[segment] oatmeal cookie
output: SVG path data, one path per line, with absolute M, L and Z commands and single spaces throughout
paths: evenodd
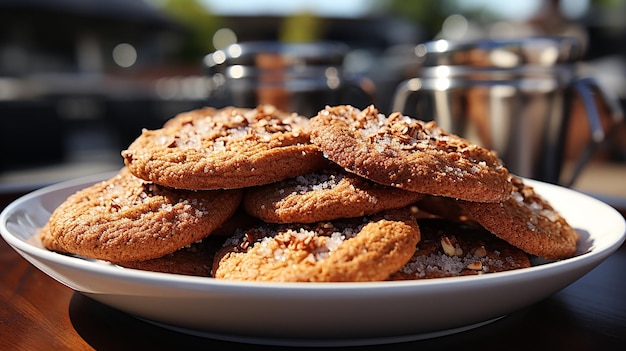
M 52 235 L 50 231 L 50 227 L 49 222 L 46 222 L 43 227 L 39 228 L 36 233 L 35 238 L 39 240 L 42 246 L 48 250 L 60 253 L 67 253 L 64 248 L 60 246 Z
M 277 223 L 310 223 L 345 218 L 359 217 L 376 213 L 385 210 L 404 207 L 421 199 L 424 195 L 397 188 L 381 185 L 351 173 L 346 172 L 337 167 L 329 167 L 324 169 L 305 175 L 258 187 L 246 189 L 243 200 L 243 206 L 248 213 L 261 219 L 266 222 Z
M 172 253 L 205 237 L 221 225 L 233 214 L 240 204 L 243 191 L 239 189 L 233 190 L 193 191 L 171 189 L 147 182 L 132 175 L 127 168 L 122 168 L 118 174 L 107 180 L 95 184 L 79 191 L 70 196 L 53 211 L 49 220 L 51 238 L 67 252 L 87 257 L 115 262 L 139 261 L 156 258 Z
M 415 247 L 420 237 L 420 232 L 415 219 L 407 208 L 383 212 L 379 215 L 311 224 L 264 224 L 246 231 L 241 231 L 228 240 L 216 256 L 213 272 L 215 277 L 221 279 L 293 282 L 349 282 L 385 280 L 406 263 L 415 251 Z
M 495 236 L 480 226 L 437 218 L 418 219 L 422 240 L 418 243 L 416 252 L 407 264 L 390 276 L 389 280 L 406 280 L 450 277 L 491 273 L 530 267 L 530 261 L 528 256 L 525 252 Z
M 476 145 L 458 136 L 445 132 L 433 122 L 423 122 L 394 112 L 387 117 L 382 114 L 372 105 L 362 110 L 344 104 L 343 106 L 327 107 L 310 120 L 311 134 L 311 141 L 320 147 L 326 157 L 348 170 L 363 177 L 379 183 L 425 194 L 444 196 L 478 202 L 501 202 L 511 195 L 511 185 L 508 179 L 508 171 L 498 158 L 496 153 Z
M 307 118 L 296 114 L 283 112 L 270 105 L 261 105 L 254 109 L 235 108 L 231 107 L 221 109 L 207 108 L 195 110 L 178 115 L 164 124 L 163 128 L 155 130 L 143 130 L 141 135 L 125 150 L 121 153 L 126 165 L 135 176 L 160 185 L 176 188 L 195 190 L 207 190 L 240 188 L 270 183 L 310 172 L 322 166 L 325 161 L 318 147 L 310 143 L 310 135 Z
M 579 235 L 559 213 L 529 185 L 525 184 L 521 178 L 511 175 L 511 182 L 515 189 L 511 198 L 501 203 L 494 203 L 490 204 L 459 201 L 459 203 L 466 214 L 497 236 L 531 254 L 547 259 L 561 259 L 573 256 L 576 252 Z

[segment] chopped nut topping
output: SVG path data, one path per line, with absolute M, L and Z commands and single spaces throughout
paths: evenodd
M 475 262 L 468 264 L 466 268 L 470 269 L 471 270 L 482 270 L 483 265 L 482 264 L 480 261 L 476 261 L 478 262 Z
M 487 253 L 485 248 L 484 246 L 480 246 L 476 248 L 472 251 L 473 255 L 474 255 L 478 257 L 486 257 Z
M 459 257 L 463 255 L 463 251 L 460 247 L 456 245 L 457 242 L 455 237 L 453 236 L 443 236 L 441 239 L 441 244 L 445 254 L 449 256 L 457 256 Z

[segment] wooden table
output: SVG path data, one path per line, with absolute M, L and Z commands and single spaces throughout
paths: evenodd
M 95 301 L 62 285 L 40 271 L 18 255 L 4 240 L 0 239 L 0 350 L 170 350 L 217 350 L 237 345 L 233 343 L 196 337 L 167 330 L 143 321 Z M 622 350 L 626 344 L 626 244 L 599 266 L 578 281 L 551 297 L 482 327 L 454 335 L 419 341 L 361 348 L 367 350 L 431 350 L 452 349 L 495 350 Z M 243 345 L 248 349 L 265 350 L 274 348 L 258 345 Z M 0 202 L 0 210 L 11 200 L 6 196 Z

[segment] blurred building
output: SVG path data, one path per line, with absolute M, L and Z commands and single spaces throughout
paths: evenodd
M 68 150 L 80 153 L 82 148 L 99 147 L 106 143 L 122 144 L 128 141 L 132 133 L 137 134 L 142 126 L 153 126 L 153 107 L 148 103 L 154 100 L 154 93 L 146 83 L 134 78 L 132 73 L 163 64 L 172 50 L 171 44 L 187 34 L 184 27 L 142 0 L 0 0 L 0 116 L 2 123 L 0 142 L 6 151 L 2 167 L 58 162 L 68 157 Z M 90 143 L 80 143 L 78 139 L 87 139 Z M 119 129 L 122 124 L 127 130 Z
M 189 23 L 173 17 L 147 0 L 0 0 L 0 116 L 3 126 L 0 130 L 0 144 L 6 152 L 0 169 L 28 167 L 32 165 L 65 162 L 86 157 L 93 159 L 94 151 L 111 149 L 114 162 L 122 162 L 118 152 L 126 146 L 145 128 L 156 128 L 176 113 L 206 104 L 211 85 L 202 66 L 202 53 L 181 65 L 176 59 L 194 29 Z M 346 58 L 346 69 L 349 74 L 370 76 L 376 84 L 376 103 L 383 112 L 388 112 L 392 95 L 398 83 L 417 74 L 414 46 L 432 38 L 420 24 L 403 13 L 393 13 L 380 10 L 357 17 L 318 17 L 314 33 L 305 33 L 314 39 L 340 41 L 348 44 L 352 50 Z M 590 17 L 578 23 L 589 30 L 590 57 L 600 59 L 613 53 L 620 59 L 610 67 L 623 67 L 624 52 L 622 22 L 616 20 L 618 13 L 591 11 Z M 288 15 L 267 15 L 257 16 L 229 14 L 214 16 L 220 27 L 232 30 L 238 41 L 279 40 L 284 37 Z M 624 87 L 622 75 L 600 70 L 607 64 L 597 65 L 598 72 L 614 82 L 615 92 Z M 481 12 L 473 18 L 466 14 L 470 30 L 477 18 L 484 18 Z M 609 22 L 601 19 L 611 14 Z M 494 27 L 483 23 L 483 28 Z
M 188 23 L 182 23 L 144 0 L 0 0 L 0 116 L 2 123 L 0 142 L 4 150 L 9 150 L 0 169 L 71 161 L 82 157 L 93 158 L 96 150 L 113 150 L 113 158 L 140 133 L 142 128 L 157 128 L 166 119 L 179 112 L 206 104 L 208 84 L 204 75 L 201 56 L 181 66 L 176 60 L 184 42 L 192 35 Z M 398 43 L 413 44 L 423 39 L 416 25 L 398 19 L 379 17 L 375 18 L 319 18 L 320 24 L 316 39 L 341 41 L 349 44 L 357 54 L 351 56 L 351 66 L 361 73 L 367 72 L 374 65 L 373 58 Z M 221 16 L 220 26 L 233 30 L 239 41 L 280 40 L 287 20 L 284 16 Z M 389 90 L 395 85 L 393 81 L 388 84 Z

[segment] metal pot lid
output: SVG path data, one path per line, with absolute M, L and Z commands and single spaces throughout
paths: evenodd
M 321 42 L 299 43 L 286 43 L 271 41 L 252 41 L 233 44 L 222 50 L 218 50 L 205 56 L 204 63 L 206 67 L 211 68 L 218 66 L 231 66 L 235 65 L 250 66 L 263 66 L 265 61 L 283 65 L 283 67 L 304 66 L 341 66 L 348 49 L 347 45 L 337 42 L 325 41 Z M 268 57 L 270 60 L 263 60 Z
M 530 65 L 549 67 L 559 65 L 572 63 L 582 58 L 582 49 L 579 41 L 573 37 L 544 37 L 534 37 L 464 41 L 444 40 L 436 40 L 420 44 L 415 47 L 415 53 L 422 66 L 438 66 L 442 65 L 465 66 L 488 68 L 511 68 Z

